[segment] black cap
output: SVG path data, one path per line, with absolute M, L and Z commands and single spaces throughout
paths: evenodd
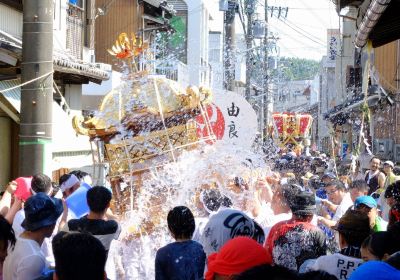
M 316 205 L 315 196 L 313 193 L 302 191 L 295 196 L 292 204 L 290 204 L 291 211 L 295 214 L 304 215 L 311 215 L 315 214 L 316 209 Z

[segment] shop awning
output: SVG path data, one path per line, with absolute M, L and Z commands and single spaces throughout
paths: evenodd
M 78 60 L 64 54 L 58 50 L 54 50 L 53 57 L 53 65 L 55 73 L 54 74 L 55 79 L 60 79 L 64 80 L 64 83 L 79 84 L 89 83 L 89 81 L 99 84 L 103 81 L 110 79 L 110 73 L 97 67 L 97 65 L 93 63 L 89 63 Z M 22 40 L 15 37 L 1 30 L 0 31 L 0 51 L 9 51 L 17 60 L 21 61 L 22 55 Z
M 348 115 L 353 112 L 359 110 L 364 103 L 365 102 L 364 97 L 363 95 L 357 95 L 357 96 L 349 100 L 348 101 L 336 106 L 325 114 L 324 115 L 324 119 L 326 119 L 332 122 L 336 122 L 334 121 L 341 115 Z M 381 98 L 382 97 L 378 94 L 373 94 L 375 95 L 367 96 L 366 101 L 369 107 L 374 106 Z

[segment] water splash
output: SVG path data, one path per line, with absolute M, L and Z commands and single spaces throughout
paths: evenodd
M 121 258 L 125 273 L 125 279 L 154 279 L 154 260 L 157 249 L 173 241 L 167 229 L 166 218 L 168 211 L 179 205 L 184 205 L 190 208 L 197 218 L 205 214 L 199 202 L 199 190 L 212 186 L 217 187 L 221 193 L 232 199 L 234 208 L 245 209 L 247 200 L 252 197 L 254 186 L 258 178 L 266 175 L 268 169 L 261 155 L 233 146 L 228 146 L 222 142 L 218 142 L 214 145 L 200 144 L 196 149 L 189 151 L 182 151 L 175 161 L 165 165 L 161 168 L 153 168 L 147 173 L 134 200 L 134 210 L 126 214 L 121 224 L 123 229 L 122 240 L 116 245 L 116 249 L 110 252 L 112 259 Z M 241 189 L 233 182 L 235 177 L 242 177 L 247 186 Z

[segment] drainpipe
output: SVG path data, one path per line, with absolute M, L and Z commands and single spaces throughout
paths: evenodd
M 367 42 L 370 33 L 377 23 L 389 4 L 390 4 L 391 0 L 373 0 L 369 6 L 357 31 L 355 42 L 356 47 L 361 48 L 365 46 Z

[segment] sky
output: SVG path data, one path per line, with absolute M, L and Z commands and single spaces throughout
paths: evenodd
M 322 56 L 327 53 L 327 29 L 339 29 L 339 18 L 336 12 L 335 6 L 331 0 L 268 0 L 269 7 L 289 7 L 287 18 L 282 17 L 279 19 L 275 16 L 269 18 L 269 30 L 273 32 L 275 36 L 279 38 L 277 43 L 280 56 L 306 58 L 317 60 L 321 60 Z M 256 18 L 264 19 L 263 13 L 265 0 L 255 0 L 258 8 Z M 213 22 L 212 28 L 220 28 L 223 20 L 222 13 L 217 12 Z M 238 16 L 236 18 L 236 32 L 243 33 Z M 215 8 L 218 9 L 218 0 L 210 0 L 215 2 Z

